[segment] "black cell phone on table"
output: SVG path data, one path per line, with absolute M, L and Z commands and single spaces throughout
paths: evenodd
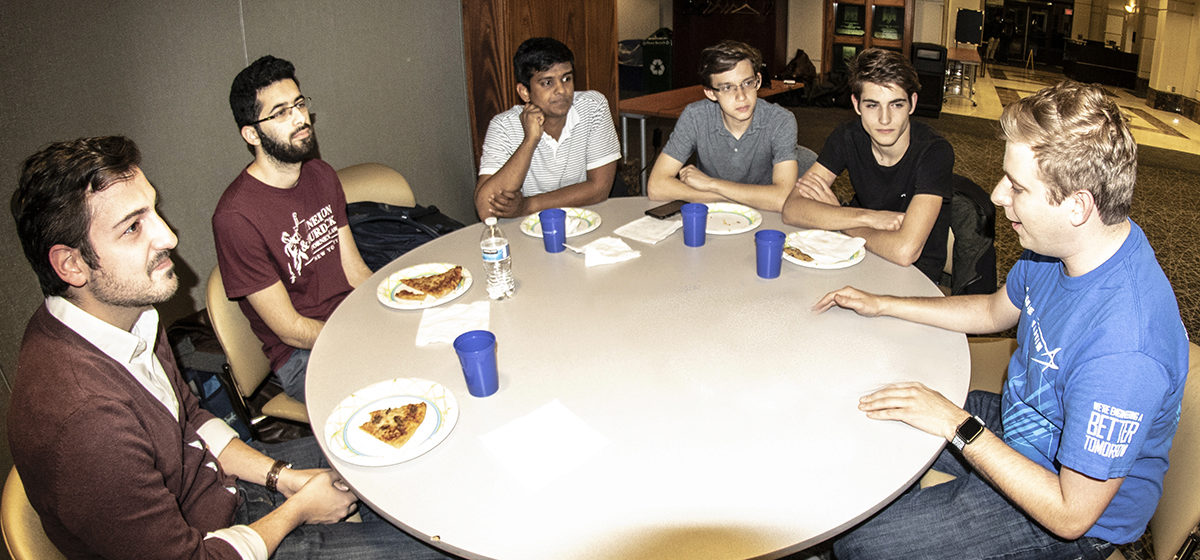
M 676 200 L 647 210 L 646 210 L 645 214 L 658 219 L 665 219 L 679 213 L 682 206 L 686 201 L 680 200 Z

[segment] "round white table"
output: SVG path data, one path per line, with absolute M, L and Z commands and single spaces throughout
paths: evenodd
M 784 261 L 781 277 L 767 281 L 756 276 L 753 233 L 709 237 L 702 248 L 684 247 L 681 230 L 655 245 L 627 241 L 642 256 L 626 262 L 586 268 L 582 254 L 544 252 L 541 239 L 522 234 L 516 219 L 501 222 L 510 243 L 517 289 L 514 299 L 490 303 L 490 329 L 498 338 L 499 392 L 483 399 L 469 396 L 454 349 L 448 344 L 414 345 L 422 311 L 392 310 L 376 300 L 376 286 L 394 270 L 428 261 L 463 264 L 475 277 L 470 290 L 449 305 L 487 300 L 476 224 L 426 244 L 380 270 L 343 302 L 326 325 L 312 353 L 307 380 L 307 408 L 322 447 L 325 422 L 338 403 L 354 390 L 397 376 L 438 381 L 455 394 L 461 415 L 447 440 L 409 462 L 383 467 L 358 467 L 331 456 L 331 462 L 366 503 L 411 533 L 461 556 L 510 559 L 775 558 L 809 547 L 835 535 L 883 507 L 920 477 L 945 442 L 901 423 L 870 420 L 856 408 L 857 398 L 889 382 L 919 380 L 962 404 L 969 382 L 969 358 L 964 335 L 890 318 L 864 318 L 838 308 L 817 316 L 809 308 L 825 292 L 849 284 L 879 293 L 938 296 L 939 290 L 915 268 L 897 266 L 869 253 L 861 263 L 839 270 L 809 269 Z M 590 207 L 604 219 L 598 230 L 567 241 L 578 247 L 608 234 L 658 204 L 643 198 L 620 198 Z M 760 227 L 795 232 L 768 211 Z

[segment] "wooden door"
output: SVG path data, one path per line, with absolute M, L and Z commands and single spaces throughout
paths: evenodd
M 477 166 L 488 125 L 492 117 L 518 103 L 512 57 L 520 43 L 529 38 L 541 36 L 552 37 L 565 43 L 575 54 L 576 90 L 597 90 L 606 96 L 615 120 L 618 91 L 617 72 L 617 37 L 615 0 L 462 0 L 464 45 L 470 118 L 475 161 Z

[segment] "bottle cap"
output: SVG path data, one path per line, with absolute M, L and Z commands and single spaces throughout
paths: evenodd
M 484 220 L 485 225 L 490 226 L 496 225 L 498 220 L 495 216 L 489 216 Z

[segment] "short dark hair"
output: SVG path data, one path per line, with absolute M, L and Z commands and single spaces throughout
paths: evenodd
M 98 259 L 89 237 L 91 217 L 87 204 L 88 196 L 133 176 L 141 160 L 140 150 L 132 140 L 118 136 L 79 139 L 51 144 L 26 159 L 23 164 L 18 186 L 12 197 L 10 207 L 26 257 L 37 275 L 45 296 L 65 295 L 69 285 L 60 278 L 49 262 L 50 248 L 59 244 L 78 249 L 87 266 L 94 268 L 98 267 Z
M 880 86 L 898 85 L 910 97 L 921 89 L 919 78 L 911 62 L 900 53 L 880 48 L 870 48 L 857 55 L 849 65 L 849 84 L 851 92 L 855 97 L 860 97 L 864 83 L 873 83 Z
M 745 43 L 732 40 L 723 40 L 717 44 L 703 49 L 700 56 L 701 60 L 698 72 L 703 86 L 711 88 L 713 85 L 711 81 L 711 76 L 732 70 L 741 60 L 749 60 L 756 74 L 760 71 L 762 64 L 762 57 L 760 51 Z
M 531 79 L 535 73 L 546 71 L 552 66 L 559 63 L 567 63 L 574 64 L 574 56 L 572 51 L 563 43 L 555 39 L 547 37 L 537 37 L 528 39 L 520 44 L 513 58 L 514 72 L 519 84 L 529 87 Z
M 251 125 L 258 120 L 258 116 L 262 109 L 257 97 L 257 92 L 280 80 L 290 79 L 299 87 L 299 82 L 295 75 L 294 65 L 288 61 L 270 55 L 266 55 L 258 59 L 238 73 L 233 82 L 229 96 L 229 103 L 238 128 Z

